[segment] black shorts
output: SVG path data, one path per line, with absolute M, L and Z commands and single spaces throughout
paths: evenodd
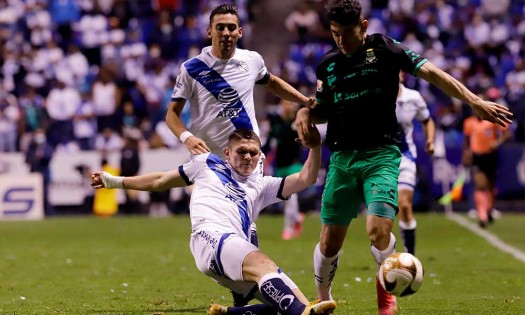
M 498 164 L 498 152 L 491 152 L 493 153 L 481 154 L 473 154 L 473 165 L 474 169 L 483 173 L 487 175 L 487 176 L 491 181 L 495 181 L 496 177 L 497 170 Z

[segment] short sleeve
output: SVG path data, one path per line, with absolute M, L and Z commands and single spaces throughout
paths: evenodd
M 398 41 L 385 35 L 382 35 L 386 43 L 387 50 L 393 53 L 394 59 L 393 61 L 400 65 L 400 68 L 404 71 L 416 76 L 419 69 L 424 63 L 428 62 L 428 60 L 412 50 L 405 45 Z
M 187 71 L 184 64 L 182 64 L 180 70 L 179 75 L 177 76 L 175 85 L 172 93 L 171 100 L 174 101 L 180 99 L 190 99 L 192 94 L 192 82 L 193 80 Z
M 178 169 L 181 176 L 185 181 L 189 185 L 193 184 L 200 172 L 206 168 L 206 162 L 210 153 L 205 153 L 207 154 L 202 154 L 194 156 L 190 161 L 182 165 L 180 165 Z

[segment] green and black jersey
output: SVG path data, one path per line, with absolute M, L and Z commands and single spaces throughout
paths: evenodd
M 416 75 L 417 70 L 428 61 L 396 40 L 381 34 L 374 34 L 366 37 L 364 45 L 355 54 L 345 55 L 339 50 L 328 52 L 321 61 L 317 69 L 317 84 L 316 101 L 320 104 L 310 113 L 317 117 L 328 120 L 326 143 L 332 151 L 336 151 L 372 148 L 388 144 L 395 144 L 399 143 L 398 127 L 395 110 L 398 90 L 400 70 Z

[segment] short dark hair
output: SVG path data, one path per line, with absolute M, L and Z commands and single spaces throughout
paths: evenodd
M 361 18 L 361 3 L 357 0 L 330 0 L 325 7 L 326 11 L 326 18 L 331 21 L 344 25 L 357 25 Z
M 213 19 L 215 15 L 220 15 L 231 14 L 237 16 L 237 18 L 240 25 L 240 21 L 238 13 L 237 8 L 235 5 L 227 4 L 221 4 L 213 9 L 210 15 L 209 22 L 211 27 Z
M 237 142 L 243 139 L 251 140 L 255 140 L 256 141 L 261 145 L 261 141 L 259 137 L 253 130 L 249 129 L 237 129 L 229 136 L 228 143 L 229 145 L 233 143 Z

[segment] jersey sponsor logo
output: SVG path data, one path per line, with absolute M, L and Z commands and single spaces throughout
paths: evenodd
M 206 70 L 202 71 L 198 74 L 198 75 L 203 77 L 209 75 L 210 71 Z
M 275 287 L 271 282 L 272 281 L 267 281 L 262 285 L 261 290 L 264 292 L 273 300 L 278 303 L 279 307 L 283 310 L 287 310 L 292 303 L 294 302 L 295 298 L 293 295 L 289 295 L 285 294 L 280 290 Z
M 230 108 L 235 106 L 239 100 L 239 95 L 237 91 L 231 87 L 227 87 L 220 91 L 219 96 L 218 94 L 218 99 L 222 106 L 226 109 L 226 108 Z
M 367 48 L 365 60 L 365 64 L 369 64 L 376 63 L 377 61 L 377 57 L 376 57 L 372 48 L 368 49 Z

